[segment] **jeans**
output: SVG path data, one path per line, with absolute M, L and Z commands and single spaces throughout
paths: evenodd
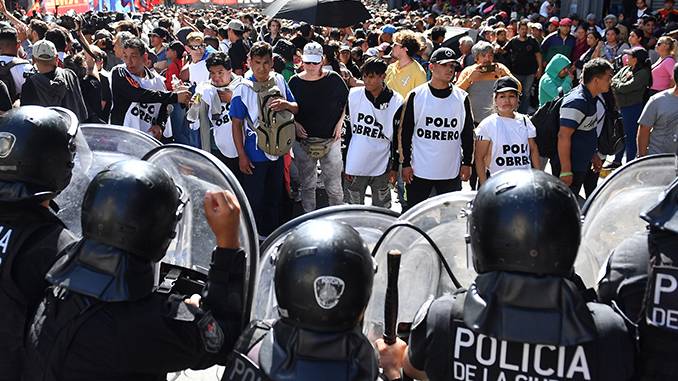
M 274 161 L 253 162 L 254 167 L 251 175 L 242 174 L 239 179 L 242 187 L 247 197 L 255 218 L 257 229 L 261 239 L 272 233 L 279 226 L 279 213 L 281 194 L 283 191 L 283 184 L 284 162 L 282 158 Z
M 407 195 L 407 203 L 408 209 L 429 198 L 431 192 L 435 189 L 437 195 L 438 195 L 455 191 L 459 191 L 462 189 L 460 177 L 457 177 L 453 179 L 439 180 L 434 180 L 424 179 L 413 176 L 411 183 L 406 185 Z
M 626 154 L 626 163 L 636 158 L 637 150 L 637 144 L 636 140 L 638 129 L 638 123 L 643 107 L 643 103 L 637 104 L 620 108 L 620 112 L 622 117 L 625 137 L 625 150 L 618 153 L 615 157 L 614 162 L 621 163 L 625 151 Z
M 372 205 L 385 208 L 390 209 L 391 205 L 391 192 L 388 180 L 388 171 L 380 176 L 369 177 L 371 176 L 352 176 L 351 180 L 346 180 L 347 186 L 347 199 L 350 204 L 358 204 L 363 205 L 365 198 L 365 192 L 368 186 L 371 186 L 372 201 Z
M 534 73 L 529 75 L 514 75 L 522 85 L 522 93 L 520 97 L 520 101 L 518 111 L 519 113 L 526 114 L 530 107 L 530 101 L 531 89 L 533 85 L 535 77 Z
M 343 204 L 343 192 L 341 174 L 343 170 L 343 162 L 341 152 L 341 141 L 336 141 L 332 145 L 328 153 L 320 159 L 314 159 L 309 156 L 299 142 L 295 142 L 293 147 L 295 158 L 295 163 L 298 169 L 301 183 L 301 203 L 305 213 L 316 210 L 317 163 L 320 162 L 321 174 L 321 178 L 328 196 L 330 206 Z

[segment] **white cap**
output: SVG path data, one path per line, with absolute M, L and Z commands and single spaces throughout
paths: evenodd
M 318 63 L 322 62 L 323 56 L 323 50 L 322 46 L 318 43 L 313 41 L 305 45 L 303 49 L 302 60 L 304 62 L 314 63 Z

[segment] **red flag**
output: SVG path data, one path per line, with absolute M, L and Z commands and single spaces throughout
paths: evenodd
M 33 5 L 29 10 L 27 13 L 28 16 L 33 16 L 34 13 L 40 11 L 40 0 L 36 0 Z

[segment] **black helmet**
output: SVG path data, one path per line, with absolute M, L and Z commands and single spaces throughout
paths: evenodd
M 658 229 L 672 232 L 678 234 L 678 177 L 662 192 L 658 202 L 645 211 L 641 213 L 640 217 L 649 223 L 653 227 Z
M 469 218 L 471 241 L 474 257 L 474 265 L 477 272 L 482 273 L 494 271 L 511 271 L 547 275 L 566 276 L 571 272 L 577 253 L 581 238 L 580 225 L 580 210 L 574 194 L 558 179 L 541 171 L 533 170 L 508 170 L 492 176 L 479 190 L 474 200 Z
M 177 223 L 181 219 L 186 201 L 182 197 L 183 193 L 165 171 L 148 162 L 137 160 L 124 160 L 111 165 L 97 174 L 88 186 L 82 205 L 81 225 L 84 238 L 114 247 L 151 261 L 156 262 L 163 258 L 170 242 L 176 235 L 175 230 Z
M 19 193 L 12 196 L 17 199 L 27 199 L 35 197 L 54 196 L 63 190 L 70 182 L 76 149 L 75 139 L 78 129 L 78 118 L 70 111 L 59 107 L 24 106 L 11 110 L 0 116 L 0 182 L 15 183 L 21 183 L 22 187 Z
M 295 229 L 285 240 L 279 250 L 279 256 L 274 279 L 279 311 L 283 320 L 300 328 L 323 332 L 339 332 L 351 329 L 360 323 L 371 294 L 375 268 L 370 252 L 357 231 L 347 224 L 334 221 L 317 220 L 306 222 Z

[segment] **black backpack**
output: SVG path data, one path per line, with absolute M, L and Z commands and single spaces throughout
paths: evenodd
M 605 98 L 604 106 L 606 111 L 604 123 L 602 130 L 598 139 L 598 152 L 605 155 L 615 155 L 625 149 L 625 136 L 623 126 L 623 120 L 614 103 L 614 98 L 610 96 Z
M 25 64 L 29 64 L 29 61 L 15 57 L 11 61 L 5 62 L 0 61 L 0 80 L 5 83 L 9 93 L 12 103 L 18 99 L 18 95 L 21 91 L 21 89 L 16 89 L 15 83 L 11 73 L 12 68 L 18 65 Z
M 560 125 L 560 109 L 565 95 L 561 95 L 547 102 L 539 108 L 530 118 L 532 123 L 536 129 L 536 136 L 535 140 L 538 147 L 539 153 L 541 157 L 555 158 L 557 155 L 557 142 Z

